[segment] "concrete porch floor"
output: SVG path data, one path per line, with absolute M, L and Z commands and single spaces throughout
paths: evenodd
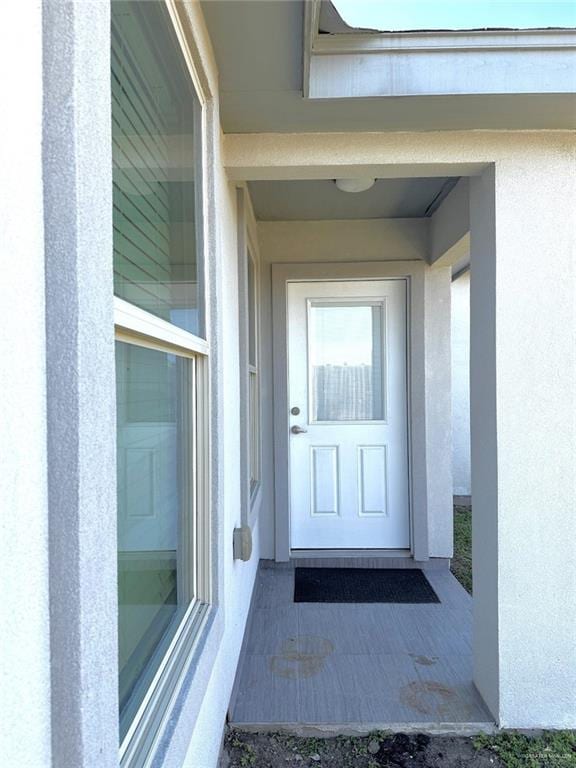
M 230 724 L 239 729 L 267 731 L 286 730 L 302 734 L 357 734 L 379 729 L 410 731 L 470 733 L 494 731 L 495 723 L 472 682 L 471 617 L 472 600 L 446 567 L 427 567 L 424 572 L 442 602 L 438 604 L 318 604 L 293 602 L 294 564 L 282 565 L 262 562 L 258 573 L 253 603 L 229 714 Z M 410 567 L 412 561 L 388 560 L 388 567 Z

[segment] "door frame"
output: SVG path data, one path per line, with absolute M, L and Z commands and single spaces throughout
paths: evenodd
M 272 296 L 274 467 L 275 527 L 275 561 L 287 562 L 293 557 L 336 557 L 398 556 L 398 550 L 290 550 L 290 516 L 288 364 L 288 329 L 287 282 L 346 281 L 381 279 L 404 279 L 407 287 L 407 371 L 408 483 L 411 549 L 400 551 L 420 561 L 428 559 L 428 520 L 426 454 L 425 325 L 425 263 L 413 261 L 392 261 L 388 262 L 350 262 L 278 263 L 272 264 Z

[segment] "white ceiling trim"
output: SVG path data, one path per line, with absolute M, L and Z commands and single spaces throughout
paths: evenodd
M 314 27 L 308 27 L 305 43 L 304 95 L 310 99 L 368 98 L 396 96 L 428 96 L 516 94 L 571 94 L 576 92 L 576 30 L 431 31 L 399 33 L 318 34 L 317 20 Z
M 576 30 L 564 30 L 437 31 L 423 32 L 366 33 L 331 35 L 315 35 L 311 51 L 313 55 L 381 53 L 393 51 L 403 53 L 430 51 L 519 50 L 572 50 L 576 48 Z

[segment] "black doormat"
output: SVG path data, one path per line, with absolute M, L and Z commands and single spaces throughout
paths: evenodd
M 295 572 L 294 602 L 325 603 L 440 603 L 439 599 L 423 572 L 419 569 L 327 568 L 329 567 L 303 568 L 296 567 Z

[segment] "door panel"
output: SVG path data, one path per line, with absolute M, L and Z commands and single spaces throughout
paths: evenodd
M 358 451 L 358 475 L 359 497 L 359 515 L 386 515 L 388 511 L 387 494 L 388 487 L 387 464 L 387 445 L 379 446 L 359 446 Z
M 310 466 L 311 476 L 310 480 L 311 486 L 311 515 L 339 515 L 339 496 L 338 489 L 340 484 L 338 454 L 338 446 L 311 446 Z
M 300 409 L 296 415 L 290 414 L 290 491 L 291 547 L 295 549 L 382 548 L 404 549 L 410 546 L 409 528 L 406 366 L 406 282 L 402 280 L 295 282 L 288 284 L 288 330 L 289 410 Z

